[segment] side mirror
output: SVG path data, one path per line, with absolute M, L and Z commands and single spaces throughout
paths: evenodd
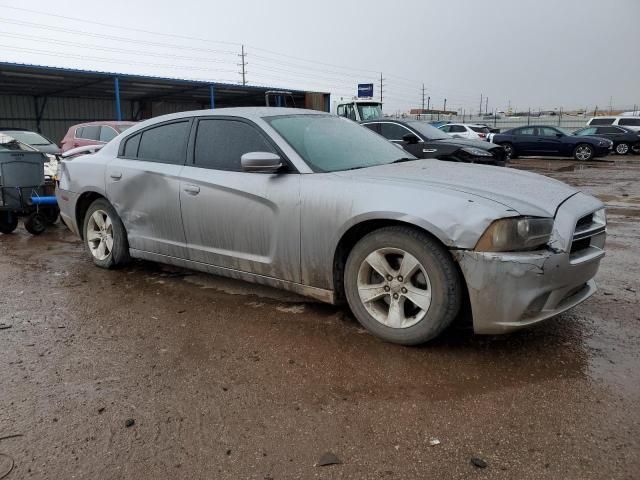
M 241 155 L 241 166 L 244 171 L 258 173 L 274 173 L 283 167 L 283 162 L 279 155 L 268 152 L 251 152 Z
M 415 144 L 419 143 L 420 139 L 414 134 L 413 133 L 409 133 L 405 135 L 402 138 L 403 141 L 409 144 Z
M 556 133 L 556 137 L 559 138 L 563 137 L 565 135 L 561 133 Z

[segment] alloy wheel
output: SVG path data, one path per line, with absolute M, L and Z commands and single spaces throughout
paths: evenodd
M 114 243 L 113 234 L 113 226 L 110 216 L 103 210 L 95 210 L 89 219 L 87 225 L 86 239 L 90 250 L 93 256 L 98 260 L 105 260 L 112 252 Z
M 592 152 L 590 147 L 585 145 L 582 145 L 577 147 L 576 152 L 576 158 L 581 161 L 585 161 L 590 159 L 592 155 Z
M 622 155 L 623 155 L 627 154 L 629 150 L 629 146 L 625 143 L 621 143 L 616 146 L 616 153 Z
M 371 316 L 380 323 L 388 327 L 398 329 L 411 327 L 422 320 L 427 313 L 431 304 L 431 283 L 425 268 L 413 255 L 401 249 L 393 248 L 381 248 L 370 253 L 361 264 L 358 272 L 357 285 L 359 297 L 363 305 Z

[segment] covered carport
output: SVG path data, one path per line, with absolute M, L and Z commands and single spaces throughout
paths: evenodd
M 63 68 L 0 62 L 0 128 L 23 128 L 38 131 L 58 143 L 71 125 L 90 121 L 109 120 L 141 120 L 164 114 L 191 110 L 240 106 L 265 106 L 265 93 L 278 89 L 271 87 L 242 85 L 126 74 L 79 70 Z M 329 111 L 329 94 L 325 93 L 287 89 L 287 95 L 278 96 L 270 103 L 325 111 Z

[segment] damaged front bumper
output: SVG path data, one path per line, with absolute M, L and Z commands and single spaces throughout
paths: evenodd
M 474 331 L 479 334 L 496 334 L 505 333 L 535 324 L 567 310 L 584 301 L 596 291 L 594 277 L 605 254 L 604 247 L 606 232 L 604 225 L 593 224 L 591 230 L 594 234 L 585 242 L 583 233 L 577 233 L 576 225 L 603 205 L 596 200 L 581 193 L 569 199 L 559 210 L 554 221 L 554 231 L 549 249 L 540 251 L 502 253 L 461 250 L 452 252 L 460 266 L 467 284 L 473 319 Z

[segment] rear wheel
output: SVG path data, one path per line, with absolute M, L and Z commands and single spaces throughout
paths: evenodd
M 115 210 L 106 199 L 97 199 L 90 205 L 85 216 L 83 224 L 83 236 L 86 247 L 96 265 L 102 268 L 113 268 L 124 265 L 130 260 L 128 243 L 125 228 Z
M 33 235 L 39 235 L 43 233 L 46 229 L 46 222 L 44 217 L 40 213 L 36 212 L 28 216 L 24 223 L 25 229 Z
M 360 323 L 370 332 L 386 341 L 407 345 L 417 345 L 435 338 L 454 320 L 460 308 L 462 295 L 461 279 L 448 251 L 435 240 L 424 233 L 409 227 L 384 227 L 371 233 L 358 242 L 349 255 L 344 274 L 345 293 L 352 311 Z
M 629 153 L 630 149 L 630 148 L 629 144 L 623 142 L 618 144 L 617 144 L 615 148 L 616 153 L 620 155 L 625 155 Z
M 574 158 L 579 161 L 588 161 L 592 159 L 594 155 L 594 150 L 592 146 L 587 144 L 580 144 L 575 148 L 574 153 Z
M 505 143 L 499 144 L 504 148 L 505 152 L 505 157 L 508 159 L 514 159 L 518 157 L 518 156 L 514 147 L 513 144 L 506 142 L 508 143 Z
M 14 214 L 10 212 L 0 212 L 0 233 L 7 234 L 11 233 L 17 228 L 18 224 L 18 217 Z

